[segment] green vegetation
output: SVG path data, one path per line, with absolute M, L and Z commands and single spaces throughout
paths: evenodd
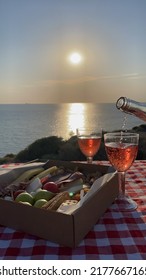
M 40 161 L 47 161 L 48 159 L 52 159 L 69 161 L 84 160 L 86 159 L 84 155 L 80 152 L 77 141 L 77 137 L 75 136 L 70 137 L 68 140 L 63 140 L 65 139 L 55 136 L 51 136 L 45 138 L 39 139 L 34 142 L 26 148 L 15 155 L 11 154 L 9 154 L 4 157 L 0 159 L 0 164 L 12 162 L 24 162 L 31 161 L 37 159 Z M 145 159 L 146 161 L 146 125 L 142 124 L 141 126 L 135 127 L 128 131 L 140 133 L 139 134 L 140 138 L 139 143 L 139 149 L 137 157 L 137 159 Z M 107 160 L 106 152 L 105 151 L 103 138 L 102 136 L 102 140 L 100 148 L 97 154 L 94 158 L 96 160 Z M 103 132 L 103 136 L 104 134 L 106 132 Z

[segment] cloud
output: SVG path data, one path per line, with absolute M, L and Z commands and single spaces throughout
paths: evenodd
M 55 80 L 56 79 L 52 80 L 47 80 L 43 81 L 43 80 L 38 83 L 41 84 L 42 84 L 47 86 L 53 84 L 71 84 L 69 85 L 74 84 L 79 84 L 85 82 L 97 80 L 97 77 L 91 76 L 82 76 L 84 77 L 80 77 L 75 79 L 71 79 Z
M 83 82 L 88 82 L 101 80 L 112 79 L 133 79 L 146 78 L 146 75 L 141 75 L 137 73 L 131 73 L 129 74 L 111 75 L 92 76 L 85 76 L 73 79 L 69 79 L 57 80 L 53 79 L 51 80 L 47 80 L 37 81 L 37 84 L 38 82 L 40 86 L 46 86 L 46 87 L 50 85 L 57 84 L 71 85 L 85 83 Z
M 108 80 L 127 79 L 144 79 L 146 78 L 146 74 L 142 75 L 138 73 L 124 73 L 126 74 L 114 75 L 109 75 L 91 76 L 83 76 L 78 78 L 68 79 L 54 79 L 42 80 L 32 81 L 32 82 L 28 84 L 26 83 L 17 85 L 17 88 L 32 88 L 32 89 L 37 87 L 38 88 L 46 88 L 59 85 L 77 85 L 82 84 L 88 82 L 97 81 Z
M 139 77 L 141 76 L 137 73 L 131 73 L 129 74 L 125 73 L 127 74 L 113 75 L 106 76 L 102 76 L 98 79 L 122 79 L 126 78 L 127 79 L 132 79 L 130 78 L 134 79 Z

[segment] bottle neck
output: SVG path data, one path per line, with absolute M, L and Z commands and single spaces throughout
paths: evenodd
M 134 115 L 143 120 L 146 121 L 146 103 L 142 103 L 129 99 L 125 97 L 120 97 L 117 101 L 116 106 L 118 109 L 126 113 Z

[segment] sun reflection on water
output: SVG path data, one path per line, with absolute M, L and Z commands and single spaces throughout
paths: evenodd
M 76 134 L 76 129 L 79 127 L 85 128 L 85 113 L 86 105 L 82 103 L 73 103 L 75 104 L 70 104 L 69 109 L 68 120 L 67 124 L 68 126 L 68 130 L 70 133 L 70 135 L 72 135 Z

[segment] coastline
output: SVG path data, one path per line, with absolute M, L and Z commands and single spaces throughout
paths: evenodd
M 0 120 L 1 118 L 0 126 L 0 157 L 4 156 L 11 153 L 16 154 L 38 139 L 45 137 L 54 136 L 62 137 L 64 139 L 68 140 L 72 135 L 76 133 L 76 128 L 78 127 L 87 126 L 85 127 L 92 126 L 95 130 L 99 125 L 105 131 L 114 130 L 122 128 L 124 117 L 125 119 L 125 114 L 117 110 L 114 103 L 102 103 L 98 104 L 88 103 L 63 103 L 59 104 L 18 104 L 0 105 Z M 143 124 L 141 123 L 143 122 L 131 115 L 126 115 L 126 128 L 129 129 L 134 126 Z
M 70 161 L 81 161 L 86 160 L 85 156 L 82 154 L 78 146 L 77 140 L 77 136 L 71 136 L 68 140 L 64 140 L 62 137 L 54 136 L 49 136 L 51 137 L 47 137 L 39 139 L 35 141 L 31 144 L 27 146 L 27 147 L 16 154 L 11 154 L 13 153 L 8 154 L 3 157 L 0 158 L 0 164 L 18 162 L 39 161 L 46 161 L 49 159 L 61 160 Z M 134 132 L 135 132 L 139 134 L 139 143 L 137 159 L 142 160 L 146 160 L 146 124 L 142 124 L 142 125 L 134 127 L 130 130 L 127 131 Z M 102 139 L 99 151 L 98 152 L 93 159 L 98 160 L 107 160 L 107 158 L 104 145 L 103 137 L 102 135 Z M 103 132 L 103 136 L 104 134 L 106 132 Z

